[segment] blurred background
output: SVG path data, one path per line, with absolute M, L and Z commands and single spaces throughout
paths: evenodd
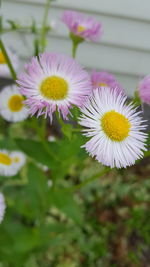
M 52 23 L 54 30 L 50 33 L 47 50 L 70 54 L 71 48 L 71 43 L 68 38 L 68 29 L 60 20 L 63 10 L 67 9 L 79 11 L 96 18 L 95 19 L 103 24 L 103 35 L 101 41 L 95 44 L 87 42 L 79 46 L 79 49 L 77 57 L 81 63 L 89 69 L 106 70 L 115 74 L 117 79 L 125 88 L 130 96 L 134 94 L 133 93 L 137 84 L 142 77 L 150 72 L 150 11 L 150 0 L 112 0 L 114 1 L 106 0 L 58 0 L 52 2 L 49 14 L 49 23 Z M 45 1 L 43 0 L 4 0 L 2 3 L 2 13 L 6 21 L 7 20 L 17 20 L 23 24 L 27 25 L 31 23 L 34 18 L 38 25 L 41 23 Z M 33 54 L 32 38 L 31 34 L 20 33 L 19 35 L 13 32 L 4 35 L 4 40 L 9 44 L 15 48 L 23 60 Z

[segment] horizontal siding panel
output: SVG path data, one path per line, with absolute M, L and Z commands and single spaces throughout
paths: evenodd
M 141 76 L 136 74 L 134 75 L 128 72 L 128 65 L 127 68 L 127 72 L 124 72 L 124 68 L 122 68 L 122 64 L 120 64 L 119 55 L 116 57 L 115 53 L 112 49 L 101 46 L 100 47 L 95 45 L 94 50 L 93 48 L 92 58 L 88 58 L 86 51 L 90 49 L 90 44 L 87 43 L 80 46 L 78 51 L 77 60 L 90 71 L 93 69 L 98 70 L 106 70 L 116 75 L 116 77 L 118 80 L 124 87 L 129 96 L 132 96 L 139 80 Z M 31 36 L 27 36 L 15 34 L 11 35 L 6 34 L 4 39 L 5 43 L 10 46 L 12 45 L 12 37 L 13 39 L 13 46 L 19 54 L 22 62 L 22 68 L 24 63 L 28 61 L 33 53 L 32 48 L 32 40 Z M 68 54 L 70 54 L 71 49 L 71 45 L 69 41 L 64 39 L 60 41 L 59 38 L 51 37 L 48 44 L 47 51 L 54 52 L 58 52 Z M 108 54 L 108 58 L 104 57 L 106 56 L 103 56 Z M 119 59 L 116 61 L 117 57 Z
M 150 1 L 148 0 L 118 0 L 57 0 L 52 3 L 53 6 L 62 7 L 60 8 L 74 9 L 84 11 L 88 11 L 94 13 L 101 13 L 110 14 L 116 16 L 120 16 L 129 18 L 133 19 L 137 19 L 150 21 L 150 11 L 149 13 L 150 7 Z M 42 0 L 5 0 L 5 2 L 24 3 L 35 4 L 39 4 L 43 5 L 46 1 Z
M 103 69 L 135 76 L 140 76 L 146 74 L 150 69 L 150 54 L 143 52 L 132 51 L 104 45 L 100 44 L 100 45 L 88 43 L 85 42 L 79 46 L 77 57 L 81 63 L 89 68 Z M 32 55 L 33 51 L 31 49 L 32 45 L 32 41 L 31 36 L 26 36 L 26 44 L 24 40 L 25 36 L 23 35 L 18 35 L 13 33 L 12 35 L 10 34 L 5 35 L 5 39 L 7 43 L 8 43 L 14 47 L 18 50 L 21 56 L 25 56 Z M 47 50 L 54 52 L 58 52 L 67 54 L 71 54 L 71 42 L 67 39 L 65 39 L 54 36 L 51 35 L 48 41 L 48 45 Z M 12 41 L 13 38 L 13 43 Z
M 145 0 L 141 1 L 137 0 L 128 0 L 124 1 L 116 0 L 111 1 L 109 0 L 75 0 L 58 0 L 52 4 L 49 16 L 49 21 L 56 19 L 59 21 L 62 13 L 65 8 L 70 9 L 74 9 L 83 11 L 90 15 L 94 16 L 97 20 L 102 22 L 104 31 L 101 42 L 95 44 L 88 42 L 86 42 L 80 45 L 77 56 L 78 61 L 89 69 L 106 70 L 114 74 L 127 90 L 128 94 L 132 95 L 137 84 L 141 76 L 146 75 L 150 69 L 150 37 L 149 33 L 150 25 L 149 23 L 150 19 L 149 11 L 150 5 L 150 0 Z M 44 9 L 44 0 L 4 0 L 2 6 L 2 12 L 5 19 L 16 19 L 24 24 L 28 24 L 33 17 L 38 24 L 41 22 Z M 25 34 L 10 33 L 3 36 L 4 40 L 8 44 L 13 46 L 23 60 L 22 63 L 33 54 L 32 47 L 33 40 L 31 35 Z M 47 50 L 50 51 L 70 54 L 71 48 L 71 43 L 68 39 L 68 32 L 66 27 L 60 21 L 57 31 L 54 33 L 50 33 L 48 40 L 48 45 Z
M 100 15 L 95 15 L 95 19 L 102 22 L 103 26 L 103 30 L 104 32 L 101 40 L 102 44 L 107 44 L 125 47 L 132 49 L 146 50 L 150 52 L 150 37 L 149 33 L 150 25 L 145 22 L 140 22 L 130 21 L 126 19 L 117 18 L 108 16 Z M 6 19 L 17 19 L 23 23 L 28 23 L 32 17 L 39 23 L 42 18 L 43 10 L 40 6 L 35 6 L 31 8 L 28 4 L 22 4 L 4 2 L 3 6 L 2 11 Z M 57 9 L 53 7 L 50 9 L 50 13 L 49 17 L 52 19 L 57 19 L 59 22 L 57 33 L 60 36 L 67 37 L 68 33 L 66 26 L 60 22 L 60 20 L 62 13 L 62 9 Z

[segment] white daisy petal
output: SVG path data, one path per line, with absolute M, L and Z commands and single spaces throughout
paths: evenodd
M 25 157 L 24 153 L 23 153 L 19 151 L 14 151 L 10 153 L 10 156 L 14 165 L 17 166 L 15 167 L 19 169 L 17 170 L 19 170 L 24 166 L 26 161 L 26 157 Z

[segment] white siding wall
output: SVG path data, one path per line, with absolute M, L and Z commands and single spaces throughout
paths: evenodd
M 66 27 L 60 21 L 61 13 L 66 9 L 73 9 L 84 12 L 88 15 L 94 16 L 97 20 L 102 22 L 104 31 L 104 33 L 100 43 L 95 44 L 88 42 L 81 44 L 78 51 L 78 60 L 89 69 L 106 70 L 114 73 L 126 89 L 129 95 L 133 94 L 134 89 L 141 76 L 150 73 L 150 0 L 67 0 L 58 0 L 53 2 L 49 13 L 49 20 L 57 19 L 59 21 L 58 28 L 56 33 L 51 33 L 49 37 L 47 50 L 70 54 L 71 48 L 71 43 L 68 38 L 68 32 Z M 5 19 L 16 19 L 25 24 L 31 22 L 32 17 L 36 20 L 38 24 L 41 22 L 45 0 L 2 0 L 2 13 Z M 8 44 L 12 45 L 18 52 L 20 56 L 24 58 L 29 57 L 32 53 L 32 36 L 25 36 L 11 33 L 5 34 L 4 38 Z

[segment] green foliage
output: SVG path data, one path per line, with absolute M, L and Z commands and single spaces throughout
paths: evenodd
M 81 224 L 83 220 L 83 212 L 79 206 L 74 199 L 72 194 L 66 190 L 67 191 L 60 189 L 62 190 L 51 190 L 50 193 L 49 197 L 50 203 L 51 203 L 62 212 L 66 214 L 69 218 L 73 219 L 76 223 L 81 225 Z
M 18 191 L 18 188 L 7 187 L 5 190 L 5 195 L 9 197 L 7 197 L 8 206 L 8 210 L 6 215 L 5 222 L 1 226 L 1 230 L 0 241 L 4 245 L 0 247 L 0 260 L 12 264 L 12 266 L 22 266 L 22 264 L 28 256 L 32 253 L 40 251 L 52 245 L 56 244 L 57 236 L 67 230 L 64 223 L 60 221 L 55 223 L 49 219 L 49 212 L 51 206 L 56 206 L 61 211 L 66 213 L 70 217 L 79 222 L 81 217 L 81 212 L 77 204 L 73 199 L 71 195 L 67 195 L 66 200 L 62 201 L 62 197 L 66 196 L 61 192 L 53 193 L 48 186 L 47 182 L 47 178 L 42 172 L 42 171 L 32 164 L 29 164 L 27 176 L 28 180 L 25 185 L 21 186 Z M 70 201 L 70 205 L 72 205 L 72 209 L 67 207 L 67 200 Z M 45 216 L 47 218 L 45 221 Z
M 36 141 L 28 139 L 16 139 L 15 141 L 19 148 L 30 157 L 36 161 L 48 167 L 52 170 L 52 175 L 54 179 L 57 179 L 62 178 L 67 174 L 69 174 L 70 168 L 72 165 L 76 165 L 80 162 L 82 165 L 82 161 L 86 158 L 86 153 L 80 148 L 84 141 L 82 140 L 84 140 L 81 135 L 77 134 L 72 136 L 72 141 L 68 143 L 68 139 L 63 139 L 57 142 L 48 142 L 44 141 L 44 143 L 39 141 Z
M 51 160 L 53 160 L 53 157 L 50 155 L 52 154 L 50 150 L 49 154 L 44 148 L 43 144 L 41 142 L 33 140 L 27 139 L 16 139 L 15 141 L 19 148 L 26 154 L 30 157 L 34 159 L 36 161 L 40 163 L 49 167 L 53 166 L 52 165 Z
M 149 225 L 150 215 L 148 210 L 150 182 L 146 177 L 142 180 L 131 170 L 122 170 L 118 171 L 114 170 L 105 174 L 104 178 L 96 179 L 87 185 L 86 182 L 94 177 L 98 178 L 98 174 L 104 172 L 102 167 L 99 163 L 88 158 L 86 153 L 81 147 L 85 142 L 84 137 L 78 132 L 73 131 L 74 128 L 68 124 L 61 127 L 64 137 L 59 139 L 54 142 L 49 142 L 43 139 L 42 134 L 43 129 L 40 130 L 39 139 L 36 137 L 29 138 L 29 134 L 25 133 L 24 125 L 17 125 L 10 126 L 5 138 L 1 135 L 0 140 L 1 148 L 20 150 L 26 154 L 27 158 L 27 164 L 20 173 L 14 177 L 10 178 L 1 177 L 0 181 L 7 204 L 7 208 L 4 220 L 0 226 L 0 261 L 3 267 L 25 267 L 29 266 L 33 267 L 44 266 L 42 267 L 55 266 L 75 267 L 82 266 L 96 267 L 103 266 L 119 266 L 122 261 L 128 266 L 133 263 L 140 267 L 145 250 L 149 250 L 150 243 L 149 234 L 150 230 Z M 130 241 L 132 238 L 136 238 L 136 250 Z M 48 167 L 48 171 L 43 171 L 43 165 Z M 32 135 L 37 128 L 34 123 L 34 131 L 29 133 Z M 48 180 L 52 182 L 52 186 L 49 186 Z M 128 247 L 122 247 L 125 242 Z M 19 137 L 21 134 L 22 138 L 14 138 L 15 136 Z M 120 246 L 123 253 L 119 252 Z M 118 258 L 114 260 L 116 253 Z M 80 182 L 82 186 L 77 186 Z M 112 247 L 117 248 L 112 251 Z M 146 169 L 149 170 L 149 164 Z M 120 234 L 120 229 L 123 229 Z

